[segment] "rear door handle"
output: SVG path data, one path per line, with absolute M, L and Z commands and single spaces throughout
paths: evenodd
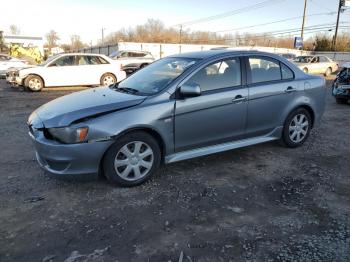
M 233 104 L 234 103 L 238 103 L 242 102 L 246 100 L 246 97 L 245 97 L 241 95 L 236 95 L 235 98 L 232 99 Z
M 297 89 L 290 86 L 286 88 L 288 89 L 285 90 L 285 93 L 289 93 L 297 91 Z

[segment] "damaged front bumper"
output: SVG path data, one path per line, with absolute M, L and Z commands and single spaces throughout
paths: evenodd
M 346 84 L 338 83 L 334 82 L 332 88 L 332 92 L 333 96 L 340 97 L 349 97 L 350 95 L 350 85 Z

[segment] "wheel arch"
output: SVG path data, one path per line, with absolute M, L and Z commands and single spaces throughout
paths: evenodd
M 25 82 L 28 78 L 28 77 L 32 76 L 36 76 L 40 78 L 41 79 L 43 83 L 43 87 L 45 87 L 45 82 L 44 78 L 40 75 L 36 73 L 29 73 L 23 80 L 23 84 L 24 86 Z
M 138 126 L 140 127 L 134 127 L 127 129 L 116 135 L 112 137 L 115 142 L 118 138 L 119 138 L 129 133 L 140 131 L 144 132 L 152 136 L 156 140 L 159 145 L 161 153 L 161 163 L 165 163 L 164 162 L 166 151 L 166 146 L 163 138 L 158 131 L 150 127 L 142 126 Z M 103 162 L 103 158 L 104 160 L 106 154 L 109 149 L 114 143 L 108 147 L 105 151 L 103 155 L 100 160 L 99 167 L 99 176 L 103 176 L 103 167 L 102 169 Z
M 306 104 L 302 104 L 295 106 L 292 110 L 291 109 L 285 119 L 285 121 L 292 112 L 300 108 L 302 108 L 306 110 L 310 114 L 311 120 L 311 128 L 313 128 L 315 120 L 315 114 L 314 110 L 310 105 Z

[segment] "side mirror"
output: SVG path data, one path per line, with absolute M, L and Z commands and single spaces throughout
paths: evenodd
M 181 86 L 179 91 L 180 91 L 181 96 L 186 97 L 193 97 L 200 96 L 201 94 L 201 90 L 199 85 L 194 83 L 190 83 L 192 84 L 185 84 Z

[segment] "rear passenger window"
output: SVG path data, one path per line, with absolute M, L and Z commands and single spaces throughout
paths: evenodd
M 280 66 L 278 61 L 273 59 L 265 58 L 261 58 L 250 57 L 249 62 L 251 70 L 251 77 L 252 83 L 268 82 L 269 81 L 281 80 L 282 79 Z
M 281 69 L 282 75 L 282 79 L 286 80 L 288 79 L 292 79 L 294 78 L 294 74 L 291 69 L 290 69 L 285 65 L 281 63 Z
M 232 87 L 241 85 L 241 80 L 240 59 L 238 58 L 223 60 L 222 61 L 211 64 L 200 70 L 189 79 L 187 83 L 200 85 L 201 91 L 207 91 L 219 89 L 228 87 Z

